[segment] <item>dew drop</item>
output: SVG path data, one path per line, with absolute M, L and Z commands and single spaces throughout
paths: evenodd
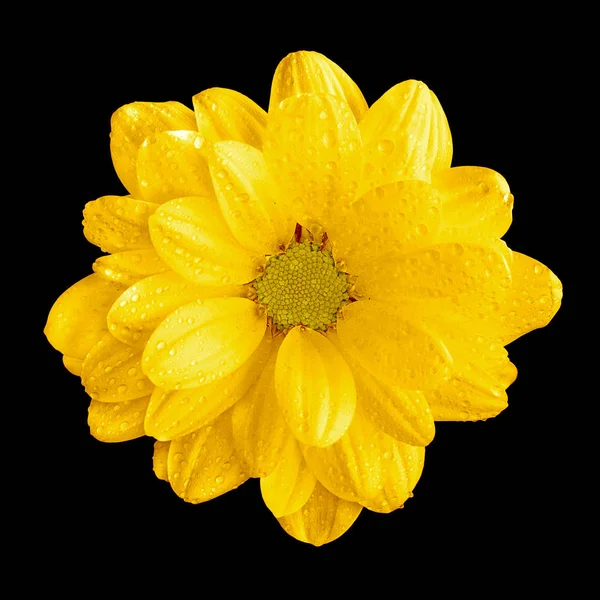
M 377 147 L 380 152 L 384 154 L 391 154 L 393 151 L 395 146 L 393 141 L 391 140 L 382 140 L 378 143 Z

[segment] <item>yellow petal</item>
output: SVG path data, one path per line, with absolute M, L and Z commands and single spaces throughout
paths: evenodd
M 346 270 L 354 275 L 360 275 L 369 271 L 372 261 L 391 252 L 405 252 L 417 246 L 424 245 L 433 240 L 439 230 L 441 201 L 437 190 L 425 182 L 415 181 L 403 181 L 384 185 L 366 194 L 350 205 L 341 208 L 336 218 L 328 224 L 327 232 L 337 261 L 343 262 Z
M 168 455 L 171 442 L 166 442 L 156 441 L 154 445 L 153 462 L 153 470 L 158 478 L 165 481 L 169 482 L 168 473 Z
M 406 389 L 431 389 L 449 377 L 449 369 L 452 359 L 444 343 L 438 338 L 430 333 L 417 322 L 410 320 L 410 310 L 406 316 L 398 312 L 387 303 L 370 301 L 359 301 L 346 306 L 342 311 L 342 318 L 338 320 L 337 330 L 340 341 L 347 353 L 380 382 Z
M 260 376 L 271 353 L 272 340 L 271 333 L 267 330 L 259 346 L 249 359 L 236 370 L 222 378 L 202 386 L 188 389 L 167 391 L 160 388 L 155 389 L 146 415 L 145 428 L 146 434 L 163 441 L 187 434 L 209 423 L 243 397 L 251 386 Z
M 209 163 L 214 186 L 221 211 L 226 222 L 241 246 L 256 254 L 265 255 L 277 253 L 281 245 L 285 245 L 289 242 L 294 230 L 295 223 L 286 207 L 285 199 L 280 196 L 277 189 L 272 187 L 267 171 L 267 167 L 261 152 L 249 145 L 233 141 L 214 143 L 214 150 Z
M 391 439 L 378 430 L 372 423 L 363 416 L 362 411 L 358 409 L 354 419 L 345 434 L 335 443 L 325 448 L 303 446 L 303 452 L 307 463 L 318 479 L 329 491 L 341 498 L 351 501 L 360 501 L 375 497 L 379 492 L 383 479 L 382 463 L 384 452 L 391 450 Z
M 453 357 L 454 365 L 452 377 L 437 389 L 424 392 L 435 420 L 457 420 L 461 421 L 485 419 L 495 416 L 507 407 L 507 395 L 505 390 L 511 382 L 509 363 L 506 351 L 498 341 L 481 335 L 479 331 L 472 331 L 470 323 L 445 315 L 427 315 L 428 322 L 441 338 Z M 497 378 L 494 373 L 499 373 Z
M 435 432 L 434 420 L 423 392 L 419 390 L 409 390 L 390 385 L 376 379 L 349 355 L 344 353 L 344 349 L 336 333 L 328 333 L 328 337 L 340 350 L 350 367 L 354 377 L 357 393 L 357 402 L 371 422 L 375 424 L 377 428 L 397 440 L 409 444 L 420 446 L 428 445 L 433 439 Z
M 369 189 L 401 179 L 430 181 L 431 173 L 450 166 L 452 155 L 452 144 L 450 132 L 445 115 L 435 95 L 422 82 L 411 80 L 395 85 L 369 108 L 360 123 L 360 130 L 364 147 L 364 156 L 363 179 L 360 189 Z
M 505 179 L 493 170 L 481 167 L 457 167 L 438 171 L 433 175 L 432 184 L 438 189 L 442 199 L 442 209 L 444 233 L 445 238 L 465 239 L 471 231 L 475 234 L 501 237 L 509 229 L 512 219 L 513 196 Z
M 460 313 L 471 317 L 484 316 L 492 311 L 497 303 L 503 302 L 510 285 L 510 268 L 501 252 L 490 246 L 468 242 L 463 244 L 453 243 L 434 244 L 408 253 L 386 257 L 372 263 L 368 271 L 362 274 L 356 284 L 356 293 L 362 297 L 396 302 L 404 300 L 424 300 L 436 302 L 441 310 Z
M 301 509 L 306 503 L 313 492 L 317 481 L 313 473 L 307 466 L 297 441 L 291 435 L 288 440 L 279 463 L 269 476 L 261 478 L 260 483 L 261 491 L 264 502 L 276 518 L 291 514 Z
M 250 477 L 266 477 L 272 473 L 280 459 L 288 440 L 292 436 L 284 420 L 277 402 L 274 377 L 276 358 L 283 336 L 279 336 L 272 339 L 272 349 L 267 364 L 258 378 L 242 399 L 234 405 L 232 413 L 232 424 L 235 446 L 237 454 L 247 467 Z
M 108 333 L 90 350 L 83 363 L 81 375 L 82 383 L 91 398 L 104 402 L 120 402 L 146 396 L 152 393 L 154 387 L 141 370 L 141 352 L 117 340 Z
M 69 372 L 77 376 L 81 376 L 81 371 L 82 361 L 81 359 L 77 359 L 63 355 L 63 363 Z
M 210 424 L 188 435 L 171 441 L 168 458 L 168 477 L 173 489 L 180 497 L 189 502 L 196 503 L 207 501 L 236 488 L 248 479 L 234 450 L 231 429 L 231 415 L 228 410 Z
M 349 367 L 333 344 L 324 336 L 312 330 L 296 326 L 287 335 L 280 348 L 277 359 L 275 373 L 275 385 L 279 404 L 286 422 L 299 441 L 309 445 L 324 446 L 332 444 L 342 436 L 351 423 L 356 403 L 356 394 L 353 377 Z
M 317 482 L 314 491 L 304 507 L 293 514 L 277 519 L 285 531 L 297 540 L 319 546 L 332 541 L 344 534 L 356 520 L 362 509 L 359 504 L 344 500 L 332 494 Z
M 107 316 L 108 327 L 112 335 L 121 341 L 133 346 L 142 348 L 158 325 L 175 309 L 198 299 L 218 297 L 244 297 L 247 289 L 243 286 L 204 286 L 192 283 L 172 271 L 167 271 L 138 281 L 122 293 L 114 303 Z
M 88 423 L 92 436 L 102 442 L 120 442 L 135 439 L 144 435 L 144 419 L 150 396 L 147 396 L 116 403 L 110 403 L 92 400 L 88 412 Z
M 370 509 L 379 512 L 389 512 L 402 506 L 411 493 L 419 478 L 422 470 L 424 457 L 424 448 L 402 443 L 379 431 L 370 420 L 366 418 L 361 408 L 346 433 L 337 443 L 327 448 L 303 447 L 307 463 L 322 485 L 335 495 L 346 500 L 359 502 Z
M 561 282 L 550 269 L 535 259 L 517 252 L 513 252 L 513 260 L 511 265 L 512 283 L 504 302 L 494 306 L 494 310 L 486 324 L 486 329 L 501 340 L 502 344 L 507 344 L 528 332 L 547 325 L 554 316 L 560 307 L 563 295 Z
M 479 368 L 487 371 L 498 368 L 506 362 L 508 354 L 505 348 L 496 339 L 482 335 L 480 331 L 474 330 L 471 322 L 457 315 L 439 313 L 429 306 L 429 313 L 422 308 L 421 312 L 413 311 L 414 319 L 420 319 L 428 325 L 429 329 L 442 339 L 449 352 L 453 358 L 455 371 L 465 364 L 472 363 L 477 364 Z
M 141 197 L 138 185 L 136 165 L 138 149 L 147 137 L 156 133 L 169 130 L 196 130 L 194 113 L 188 108 L 177 102 L 152 103 L 142 102 L 134 102 L 118 109 L 111 118 L 111 137 L 110 146 L 113 163 L 120 180 L 130 193 L 135 197 Z
M 165 263 L 177 273 L 189 280 L 202 285 L 215 285 L 242 284 L 253 280 L 258 273 L 258 266 L 241 246 L 237 243 L 222 216 L 216 198 L 189 197 L 174 200 L 163 205 L 149 220 L 151 238 L 158 253 Z
M 150 379 L 161 388 L 172 389 L 195 387 L 224 377 L 242 365 L 257 348 L 265 333 L 266 315 L 260 313 L 258 306 L 249 300 L 241 298 L 219 298 L 202 300 L 182 306 L 169 315 L 152 334 L 145 348 L 143 356 L 143 368 Z
M 155 274 L 167 271 L 169 268 L 161 259 L 153 248 L 148 249 L 132 250 L 101 257 L 94 262 L 92 266 L 94 272 L 105 279 L 129 286 L 140 280 Z
M 367 104 L 360 89 L 348 75 L 336 64 L 321 54 L 313 51 L 299 51 L 288 55 L 279 64 L 275 72 L 272 84 L 269 108 L 269 113 L 284 100 L 290 96 L 306 93 L 328 94 L 340 97 L 348 104 L 358 122 L 360 121 L 367 109 Z
M 267 119 L 267 113 L 259 106 L 247 97 L 236 91 L 223 88 L 210 88 L 192 97 L 198 130 L 209 142 L 217 142 L 221 140 L 234 140 L 248 144 L 260 150 L 262 146 Z
M 304 94 L 289 97 L 270 111 L 264 150 L 264 156 L 272 176 L 280 187 L 281 193 L 291 199 L 296 220 L 311 229 L 315 221 L 321 224 L 352 196 L 357 187 L 360 162 L 360 135 L 356 121 L 345 102 L 336 96 Z
M 502 381 L 473 363 L 462 365 L 460 372 L 435 390 L 426 391 L 425 394 L 435 421 L 475 421 L 494 417 L 507 407 L 508 403 L 507 395 Z
M 105 196 L 87 203 L 83 212 L 84 217 L 83 224 L 85 237 L 92 243 L 98 246 L 105 252 L 120 252 L 126 250 L 136 250 L 152 247 L 148 226 L 148 218 L 159 206 L 129 197 L 113 196 Z
M 388 513 L 404 506 L 407 499 L 413 496 L 412 491 L 420 478 L 424 464 L 425 448 L 417 447 L 399 442 L 393 442 L 390 449 L 385 453 L 382 466 L 383 474 L 383 485 L 378 494 L 373 498 L 362 502 L 363 506 L 372 511 L 382 513 Z
M 488 372 L 497 379 L 504 388 L 505 389 L 507 388 L 516 380 L 518 372 L 516 367 L 511 361 L 507 360 L 497 367 L 489 370 Z
M 105 280 L 97 275 L 93 274 L 79 281 L 64 292 L 56 301 L 50 311 L 44 332 L 51 345 L 62 353 L 72 358 L 83 359 L 89 351 L 104 335 L 108 331 L 106 317 L 109 309 L 123 290 L 123 286 L 114 282 Z
M 207 160 L 207 144 L 203 136 L 193 131 L 163 131 L 163 132 L 148 136 L 139 149 L 137 157 L 137 175 L 141 197 L 148 202 L 161 203 L 179 197 L 212 195 L 213 191 Z

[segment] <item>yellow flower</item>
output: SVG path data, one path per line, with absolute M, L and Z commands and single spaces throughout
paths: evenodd
M 265 503 L 290 535 L 318 546 L 343 535 L 363 508 L 386 513 L 403 506 L 418 481 L 436 420 L 478 420 L 495 416 L 507 406 L 506 389 L 517 375 L 504 346 L 528 331 L 546 325 L 561 305 L 561 283 L 545 265 L 509 249 L 501 239 L 511 223 L 513 197 L 502 175 L 482 167 L 451 167 L 452 143 L 446 118 L 435 95 L 423 83 L 409 80 L 394 86 L 369 108 L 357 86 L 342 69 L 317 52 L 297 52 L 286 57 L 275 71 L 268 114 L 241 93 L 215 87 L 193 97 L 194 112 L 177 102 L 128 104 L 115 112 L 111 124 L 111 150 L 115 169 L 130 195 L 106 196 L 85 205 L 83 225 L 86 238 L 109 254 L 96 259 L 92 274 L 65 291 L 51 310 L 45 332 L 71 372 L 79 375 L 90 397 L 89 426 L 96 439 L 113 443 L 147 435 L 155 438 L 154 470 L 182 498 L 195 504 L 218 496 L 257 476 Z

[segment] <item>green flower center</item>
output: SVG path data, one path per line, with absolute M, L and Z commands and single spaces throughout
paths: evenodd
M 315 330 L 324 330 L 337 320 L 337 313 L 349 299 L 347 275 L 337 269 L 330 250 L 321 250 L 318 244 L 308 241 L 298 243 L 293 243 L 282 255 L 275 255 L 268 258 L 264 274 L 256 279 L 254 283 L 259 303 L 266 306 L 268 315 L 279 330 L 286 330 L 299 324 Z

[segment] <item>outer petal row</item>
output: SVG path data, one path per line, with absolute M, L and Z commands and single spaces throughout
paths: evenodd
M 112 196 L 104 196 L 94 201 L 87 203 L 83 212 L 84 218 L 84 235 L 90 242 L 98 246 L 105 252 L 119 252 L 127 250 L 136 250 L 144 248 L 151 248 L 152 244 L 150 238 L 148 227 L 148 217 L 157 209 L 158 205 L 128 197 Z
M 111 118 L 111 140 L 110 144 L 113 163 L 118 176 L 125 187 L 134 197 L 143 198 L 138 184 L 137 167 L 137 153 L 139 148 L 148 136 L 164 131 L 173 130 L 196 130 L 194 113 L 188 108 L 177 102 L 152 103 L 142 102 L 134 102 L 118 109 Z
M 303 450 L 307 463 L 322 484 L 331 492 L 344 499 L 368 504 L 371 510 L 389 512 L 403 505 L 420 477 L 424 458 L 424 448 L 398 442 L 381 432 L 360 412 L 356 416 L 346 434 L 336 443 L 326 448 L 320 448 L 305 446 Z
M 206 139 L 213 143 L 223 140 L 232 140 L 246 143 L 260 150 L 262 146 L 267 119 L 267 115 L 264 110 L 251 100 L 237 91 L 221 88 L 210 88 L 194 96 L 193 101 L 198 130 Z
M 223 494 L 239 486 L 247 480 L 248 476 L 235 452 L 231 429 L 231 415 L 228 410 L 210 424 L 188 435 L 173 440 L 170 444 L 168 455 L 168 479 L 175 492 L 186 501 L 193 503 L 204 502 Z
M 362 509 L 361 505 L 354 502 L 346 501 L 331 493 L 317 481 L 312 494 L 304 506 L 293 514 L 278 519 L 280 524 L 287 533 L 300 541 L 319 546 L 333 541 L 345 533 L 357 519 Z
M 360 123 L 360 131 L 364 147 L 364 163 L 361 189 L 365 190 L 403 179 L 415 179 L 429 182 L 433 172 L 450 166 L 452 155 L 452 144 L 450 132 L 446 118 L 437 98 L 422 82 L 410 80 L 396 85 L 389 90 L 371 106 Z
M 44 333 L 52 346 L 72 359 L 84 359 L 88 352 L 107 332 L 106 316 L 109 309 L 125 287 L 112 281 L 107 281 L 95 274 L 87 277 L 76 283 L 64 292 L 56 301 L 50 311 Z
M 279 63 L 273 78 L 269 107 L 269 114 L 287 97 L 306 93 L 334 95 L 345 101 L 353 112 L 356 120 L 360 121 L 367 109 L 367 104 L 359 88 L 345 72 L 336 64 L 320 53 L 309 51 L 301 51 L 290 54 Z

